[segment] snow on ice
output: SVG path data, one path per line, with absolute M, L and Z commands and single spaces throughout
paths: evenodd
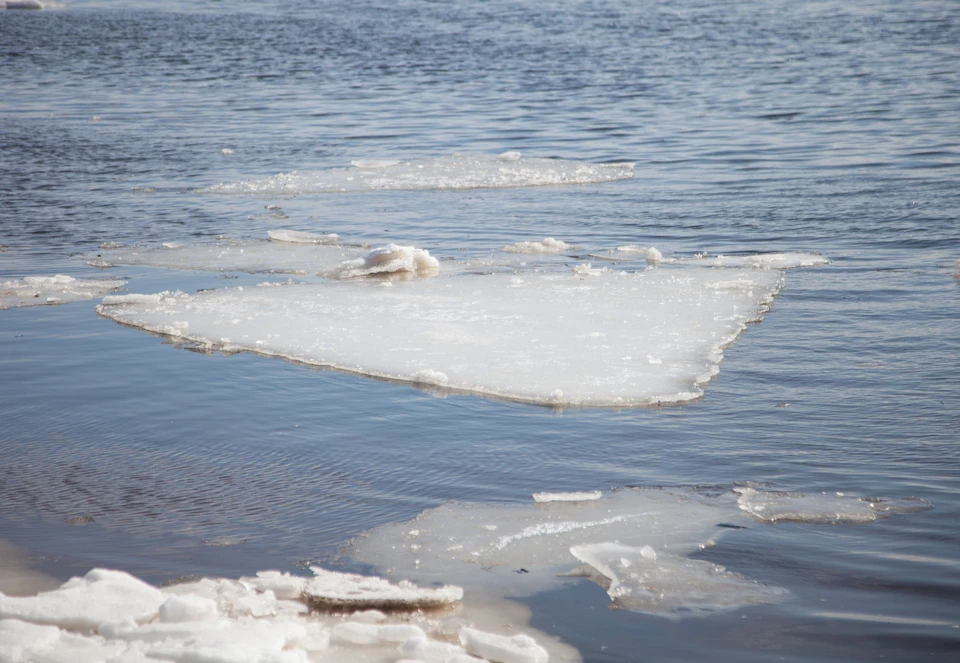
M 52 276 L 29 276 L 19 279 L 0 281 L 0 310 L 18 307 L 56 305 L 79 300 L 89 300 L 127 285 L 123 279 L 94 279 L 76 278 L 61 274 Z

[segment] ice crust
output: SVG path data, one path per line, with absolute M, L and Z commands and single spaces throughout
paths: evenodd
M 320 234 L 301 231 L 281 229 L 268 230 L 268 236 L 270 240 L 282 242 L 308 244 L 335 244 L 339 243 L 340 237 L 336 234 Z
M 146 663 L 163 661 L 181 663 L 303 663 L 325 661 L 344 663 L 392 663 L 411 653 L 424 662 L 460 663 L 484 661 L 507 663 L 545 663 L 549 648 L 562 652 L 568 660 L 577 661 L 576 652 L 544 638 L 547 649 L 530 636 L 536 632 L 498 616 L 498 627 L 488 631 L 490 619 L 476 621 L 458 612 L 426 613 L 420 610 L 424 590 L 412 596 L 409 585 L 391 585 L 378 578 L 367 578 L 380 594 L 388 584 L 406 597 L 401 614 L 358 610 L 343 603 L 336 613 L 308 613 L 309 595 L 294 590 L 309 589 L 313 580 L 269 570 L 238 581 L 211 578 L 157 589 L 123 572 L 95 569 L 83 578 L 74 578 L 55 591 L 14 599 L 0 593 L 0 662 L 5 663 Z M 336 585 L 348 592 L 365 583 L 341 577 L 346 575 L 315 569 L 325 585 Z M 489 659 L 472 658 L 468 652 L 487 652 Z
M 605 259 L 630 260 L 641 257 L 649 263 L 659 263 L 679 265 L 724 268 L 746 268 L 780 270 L 808 267 L 817 267 L 829 264 L 829 259 L 819 254 L 802 252 L 780 252 L 730 256 L 722 255 L 710 256 L 704 255 L 664 258 L 660 251 L 653 247 L 631 246 L 619 246 L 616 251 L 604 256 L 597 256 Z
M 304 585 L 302 592 L 304 598 L 312 607 L 389 610 L 419 608 L 433 608 L 455 603 L 463 598 L 463 589 L 456 586 L 444 586 L 436 588 L 420 588 L 406 581 L 394 584 L 382 578 L 328 571 L 318 567 L 310 567 L 316 576 Z
M 354 161 L 352 167 L 320 171 L 283 173 L 263 179 L 219 184 L 199 191 L 203 193 L 232 194 L 285 194 L 348 192 L 376 190 L 411 190 L 493 188 L 600 183 L 632 178 L 634 173 L 634 163 L 588 164 L 569 160 L 524 157 L 518 153 L 505 153 L 498 157 L 487 155 L 460 155 L 405 161 Z
M 588 491 L 584 492 L 550 493 L 545 492 L 535 493 L 532 496 L 535 502 L 539 503 L 558 502 L 573 502 L 599 500 L 602 496 L 602 491 Z
M 135 265 L 182 270 L 263 273 L 310 274 L 335 270 L 343 261 L 354 259 L 362 255 L 363 249 L 316 241 L 296 241 L 288 234 L 294 231 L 268 231 L 272 241 L 243 240 L 227 240 L 210 243 L 180 245 L 173 247 L 143 247 L 139 246 L 102 248 L 99 257 L 90 263 L 102 268 L 107 268 L 120 265 Z M 287 239 L 273 239 L 273 235 L 278 233 Z
M 753 488 L 737 488 L 739 508 L 759 521 L 770 522 L 845 523 L 867 523 L 896 514 L 923 511 L 932 508 L 929 502 L 920 498 L 901 498 L 893 499 L 850 496 L 839 493 L 806 494 L 791 492 L 773 492 L 759 491 Z
M 94 279 L 76 278 L 66 275 L 58 274 L 53 276 L 29 276 L 19 279 L 0 281 L 0 310 L 18 307 L 56 305 L 79 300 L 89 300 L 127 285 L 126 281 L 119 279 Z
M 779 272 L 768 270 L 714 270 L 663 268 L 634 273 L 603 271 L 588 277 L 574 273 L 466 274 L 396 283 L 391 289 L 367 282 L 329 282 L 266 288 L 240 288 L 198 293 L 162 293 L 158 302 L 109 299 L 97 311 L 118 322 L 231 351 L 244 350 L 379 377 L 555 406 L 634 406 L 689 401 L 702 396 L 701 386 L 718 372 L 723 348 L 735 340 L 749 322 L 758 320 L 782 282 Z M 362 275 L 383 267 L 376 260 L 398 261 L 417 270 L 418 253 L 408 247 L 394 247 L 403 251 L 363 258 L 338 269 L 341 276 Z
M 551 237 L 548 237 L 541 241 L 522 241 L 502 248 L 505 252 L 513 253 L 539 255 L 556 255 L 562 252 L 570 250 L 573 246 L 561 240 L 557 240 Z

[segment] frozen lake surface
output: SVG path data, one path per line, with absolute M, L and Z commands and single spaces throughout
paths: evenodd
M 960 187 L 960 7 L 941 2 L 487 2 L 130 2 L 79 0 L 36 11 L 0 11 L 0 593 L 70 585 L 32 600 L 0 595 L 0 653 L 161 657 L 279 655 L 286 660 L 445 660 L 466 654 L 515 660 L 649 661 L 955 661 L 960 653 Z M 446 585 L 464 589 L 451 614 L 305 616 L 306 588 L 344 584 L 409 597 Z M 381 575 L 392 583 L 328 575 L 330 571 Z

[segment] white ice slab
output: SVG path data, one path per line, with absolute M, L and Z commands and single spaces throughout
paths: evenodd
M 237 350 L 245 350 L 363 374 L 543 404 L 587 406 L 631 406 L 689 401 L 702 396 L 701 386 L 718 372 L 724 346 L 734 341 L 750 321 L 758 320 L 781 283 L 779 272 L 764 270 L 718 270 L 663 268 L 635 273 L 603 272 L 591 277 L 567 273 L 465 275 L 393 284 L 342 282 L 262 288 L 241 288 L 187 295 L 182 293 L 164 294 L 157 303 L 109 300 L 97 311 L 122 323 L 192 341 Z
M 605 254 L 598 254 L 592 257 L 618 261 L 642 259 L 651 264 L 659 263 L 679 265 L 725 268 L 748 268 L 782 270 L 806 267 L 817 267 L 829 264 L 829 259 L 821 254 L 802 252 L 781 252 L 731 256 L 698 254 L 690 257 L 676 257 L 664 258 L 660 251 L 652 247 L 626 245 L 618 247 L 616 251 L 611 251 Z
M 531 494 L 536 503 L 560 502 L 570 502 L 589 501 L 601 499 L 602 495 L 602 491 L 583 491 L 579 492 L 553 493 L 544 492 Z
M 270 240 L 282 242 L 308 244 L 335 244 L 339 243 L 340 237 L 336 234 L 320 234 L 301 231 L 282 229 L 268 230 L 268 236 Z
M 736 488 L 739 495 L 738 502 L 740 509 L 763 522 L 853 523 L 867 523 L 896 514 L 922 511 L 932 508 L 928 501 L 912 497 L 891 499 L 850 496 L 839 493 L 806 494 L 791 492 L 769 492 L 748 488 Z
M 548 237 L 541 241 L 524 241 L 503 247 L 503 250 L 510 253 L 514 253 L 534 255 L 556 255 L 573 248 L 573 245 L 551 237 Z
M 407 581 L 395 584 L 379 577 L 336 572 L 316 567 L 310 567 L 315 575 L 303 588 L 303 598 L 309 605 L 320 608 L 348 608 L 354 610 L 382 609 L 393 610 L 409 610 L 438 607 L 455 603 L 463 599 L 463 591 L 460 587 L 448 585 L 440 587 L 418 587 Z
M 210 243 L 186 244 L 173 247 L 145 247 L 137 246 L 102 248 L 99 257 L 90 263 L 102 268 L 124 265 L 134 265 L 183 270 L 264 273 L 313 274 L 337 268 L 343 261 L 355 259 L 363 254 L 362 249 L 318 242 L 229 240 Z
M 634 163 L 590 164 L 567 160 L 524 157 L 516 153 L 506 153 L 499 157 L 484 155 L 461 155 L 396 162 L 355 161 L 352 167 L 322 171 L 282 173 L 268 178 L 220 184 L 199 191 L 203 193 L 236 194 L 284 194 L 345 192 L 350 191 L 496 188 L 597 183 L 633 178 Z
M 662 551 L 658 552 L 649 546 L 637 547 L 609 542 L 572 546 L 569 552 L 600 577 L 598 582 L 606 588 L 614 607 L 651 614 L 687 616 L 731 609 L 747 605 L 780 602 L 789 596 L 788 592 L 781 588 L 764 585 L 704 560 L 696 560 Z
M 18 307 L 56 305 L 81 300 L 89 300 L 126 285 L 126 281 L 119 279 L 94 279 L 76 278 L 61 274 L 51 276 L 30 276 L 20 279 L 0 281 L 0 310 Z

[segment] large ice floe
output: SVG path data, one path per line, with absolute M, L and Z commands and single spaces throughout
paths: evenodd
M 407 583 L 396 585 L 379 578 L 314 569 L 314 579 L 269 570 L 238 581 L 210 578 L 161 588 L 153 587 L 124 572 L 96 569 L 53 590 L 27 597 L 9 597 L 0 593 L 0 663 L 60 662 L 65 663 L 144 663 L 164 661 L 183 663 L 304 663 L 321 661 L 387 663 L 414 658 L 425 663 L 545 663 L 552 656 L 554 660 L 579 660 L 576 651 L 518 622 L 512 623 L 480 614 L 475 620 L 460 603 L 463 592 L 457 587 L 419 588 Z
M 105 298 L 98 313 L 125 324 L 230 351 L 244 350 L 379 377 L 530 402 L 556 405 L 621 406 L 682 402 L 701 397 L 701 386 L 718 372 L 723 349 L 763 313 L 782 282 L 780 272 L 769 270 L 654 269 L 631 273 L 569 267 L 559 272 L 468 274 L 395 283 L 356 281 L 226 289 L 195 294 L 168 292 L 149 298 L 126 296 Z M 385 268 L 434 272 L 436 260 L 413 248 L 390 246 L 327 271 L 328 275 L 346 277 L 372 273 Z
M 504 188 L 568 184 L 592 184 L 631 178 L 634 173 L 634 163 L 590 164 L 560 159 L 525 157 L 518 152 L 507 152 L 498 156 L 482 155 L 458 155 L 405 161 L 373 160 L 353 161 L 351 167 L 319 171 L 284 173 L 262 179 L 220 184 L 199 190 L 203 193 L 234 194 L 280 194 L 323 193 L 380 190 L 406 190 Z
M 120 279 L 95 279 L 77 278 L 61 274 L 51 276 L 29 276 L 19 279 L 0 281 L 0 310 L 18 307 L 56 305 L 79 300 L 89 300 L 125 286 L 127 281 Z
M 453 503 L 425 511 L 413 521 L 382 526 L 356 539 L 346 550 L 352 557 L 420 583 L 454 582 L 470 595 L 525 596 L 552 589 L 576 576 L 589 578 L 605 589 L 615 608 L 672 618 L 689 617 L 746 606 L 779 602 L 789 597 L 787 590 L 758 582 L 706 560 L 690 556 L 715 545 L 719 537 L 755 523 L 755 515 L 743 498 L 750 494 L 753 505 L 769 499 L 777 504 L 783 494 L 749 488 L 729 489 L 663 488 L 652 487 L 573 493 L 536 493 L 532 504 L 477 505 Z M 924 499 L 870 499 L 874 512 L 884 516 L 932 508 Z M 852 497 L 834 499 L 832 523 L 861 522 L 863 499 Z M 792 494 L 794 513 L 818 514 L 823 507 L 820 495 Z M 823 522 L 812 516 L 803 520 L 810 523 Z M 545 494 L 560 497 L 549 501 L 541 499 Z

